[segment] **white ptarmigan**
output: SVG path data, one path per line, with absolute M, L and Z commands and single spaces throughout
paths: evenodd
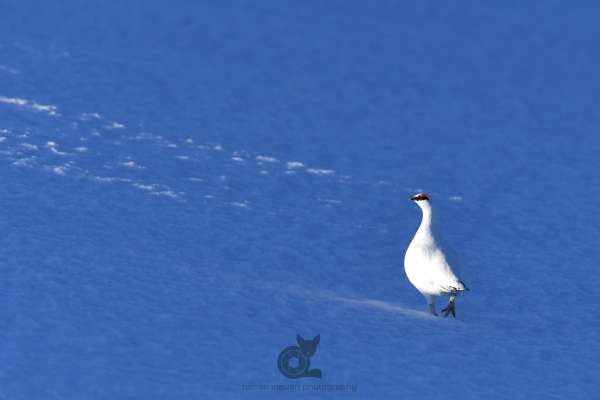
M 449 303 L 442 311 L 446 318 L 450 313 L 456 318 L 455 305 L 456 298 L 461 291 L 469 290 L 461 280 L 453 272 L 442 249 L 434 237 L 432 222 L 432 209 L 428 194 L 419 193 L 409 198 L 419 206 L 422 211 L 422 221 L 406 252 L 404 262 L 405 271 L 409 280 L 426 299 L 431 313 L 437 315 L 435 309 L 435 299 L 442 295 L 450 295 Z

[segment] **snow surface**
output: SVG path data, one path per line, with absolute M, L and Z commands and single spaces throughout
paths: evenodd
M 0 207 L 2 224 L 0 298 L 0 399 L 235 399 L 240 398 L 591 399 L 599 392 L 600 348 L 597 323 L 599 238 L 598 185 L 600 63 L 600 10 L 594 2 L 464 2 L 459 5 L 435 2 L 279 1 L 160 2 L 131 0 L 100 2 L 9 0 L 0 4 Z M 403 254 L 421 218 L 408 196 L 422 189 L 431 195 L 444 226 L 451 227 L 445 238 L 464 260 L 458 271 L 472 290 L 457 299 L 457 320 L 428 317 L 422 297 L 403 276 Z M 288 380 L 277 371 L 278 352 L 293 344 L 297 333 L 306 338 L 322 335 L 310 367 L 322 369 L 323 379 Z M 305 393 L 280 392 L 296 385 L 339 385 L 347 391 L 307 386 Z

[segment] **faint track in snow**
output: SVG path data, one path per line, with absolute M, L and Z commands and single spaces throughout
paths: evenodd
M 319 295 L 325 299 L 339 303 L 350 307 L 375 309 L 381 311 L 392 313 L 400 314 L 404 316 L 413 317 L 430 320 L 439 320 L 439 319 L 425 312 L 420 311 L 384 301 L 382 300 L 363 298 L 353 298 L 343 297 L 326 292 Z
M 387 313 L 398 314 L 407 317 L 434 321 L 442 320 L 426 312 L 414 309 L 397 304 L 387 302 L 382 300 L 357 297 L 350 297 L 342 296 L 330 290 L 325 290 L 313 289 L 309 290 L 299 286 L 289 285 L 281 286 L 263 282 L 251 284 L 245 283 L 246 286 L 251 285 L 257 289 L 266 290 L 280 294 L 298 296 L 312 302 L 324 302 L 341 304 L 341 306 L 355 308 L 365 308 Z

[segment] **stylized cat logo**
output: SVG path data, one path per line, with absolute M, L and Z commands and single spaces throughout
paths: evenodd
M 322 377 L 321 370 L 317 369 L 309 370 L 310 366 L 310 359 L 315 353 L 320 340 L 320 335 L 315 336 L 312 340 L 306 340 L 298 334 L 296 338 L 298 346 L 289 346 L 282 350 L 278 358 L 278 368 L 283 375 L 289 378 L 311 377 L 320 378 Z M 290 365 L 290 359 L 297 358 L 297 365 L 295 366 Z

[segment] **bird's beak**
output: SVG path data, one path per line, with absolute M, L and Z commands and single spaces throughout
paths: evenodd
M 416 200 L 416 196 L 411 196 L 410 199 L 411 201 L 415 201 Z

